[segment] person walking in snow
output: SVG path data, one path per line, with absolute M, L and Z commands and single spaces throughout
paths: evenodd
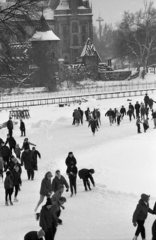
M 21 165 L 22 167 L 24 163 L 24 166 L 27 172 L 28 180 L 34 180 L 34 167 L 33 169 L 34 163 L 34 158 L 32 150 L 28 149 L 30 148 L 24 148 L 26 149 L 22 152 L 21 159 Z
M 85 110 L 86 121 L 89 121 L 89 117 L 90 109 L 88 107 L 86 111 Z
M 55 193 L 57 191 L 60 184 L 65 185 L 67 193 L 69 190 L 69 186 L 65 178 L 61 175 L 60 170 L 56 170 L 55 175 L 55 177 L 52 182 L 52 191 Z
M 16 164 L 15 165 L 11 173 L 12 173 L 13 177 L 13 190 L 14 188 L 13 192 L 15 190 L 14 198 L 14 202 L 18 202 L 17 196 L 18 196 L 19 189 L 21 184 L 21 167 Z
M 129 105 L 129 110 L 133 111 L 132 112 L 133 117 L 135 120 L 134 107 L 130 102 Z
M 45 233 L 43 229 L 38 230 L 40 231 L 31 231 L 26 234 L 25 233 L 24 240 L 44 240 Z
M 6 171 L 9 165 L 10 159 L 10 150 L 8 146 L 7 146 L 3 143 L 2 142 L 0 149 L 1 155 L 3 159 L 4 163 L 4 171 Z
M 114 112 L 111 108 L 106 112 L 105 116 L 108 116 L 109 118 L 110 126 L 112 126 L 113 120 Z
M 149 97 L 147 93 L 146 92 L 144 99 L 144 100 L 145 105 L 146 109 L 149 104 Z
M 13 134 L 13 124 L 12 119 L 10 116 L 9 119 L 7 122 L 8 133 L 11 138 Z
M 17 145 L 16 143 L 15 152 L 16 156 L 19 160 L 21 155 L 21 150 L 18 143 Z
M 41 160 L 41 155 L 39 151 L 35 149 L 37 148 L 33 147 L 32 146 L 32 150 L 34 158 L 34 170 L 38 170 L 38 163 L 37 158 L 38 156 Z
M 47 172 L 45 175 L 45 176 L 42 180 L 40 190 L 40 198 L 35 209 L 35 213 L 36 212 L 39 206 L 43 201 L 45 197 L 50 197 L 52 194 L 52 182 L 51 180 L 53 176 L 51 172 Z
M 136 117 L 139 117 L 140 109 L 140 105 L 138 101 L 137 101 L 135 105 Z
M 28 138 L 25 138 L 22 146 L 21 150 L 28 149 L 29 148 L 30 150 L 30 145 L 35 146 L 36 146 L 36 145 L 30 142 L 29 142 Z
M 95 187 L 95 183 L 92 175 L 95 173 L 94 169 L 81 169 L 81 171 L 80 169 L 78 173 L 80 178 L 81 180 L 82 178 L 85 189 L 85 191 L 89 190 L 87 189 L 91 190 L 90 183 L 89 179 L 90 179 L 94 187 Z M 88 189 L 87 188 L 88 185 Z
M 133 240 L 137 240 L 137 236 L 138 237 L 140 233 L 142 238 L 144 240 L 146 239 L 145 229 L 144 224 L 146 219 L 148 215 L 148 212 L 152 214 L 156 214 L 155 213 L 152 209 L 149 208 L 149 200 L 150 196 L 146 194 L 141 194 L 141 199 L 139 201 L 133 214 L 132 220 L 133 224 L 136 228 L 137 225 L 137 227 L 134 238 L 133 239 Z
M 120 110 L 122 120 L 125 114 L 126 116 L 126 110 L 124 106 L 122 105 L 121 109 Z
M 13 204 L 12 200 L 11 196 L 12 198 L 13 188 L 13 177 L 10 171 L 7 171 L 6 173 L 6 177 L 4 181 L 5 196 L 5 205 L 7 206 L 9 205 L 8 202 L 8 195 L 9 197 L 10 205 L 14 205 Z
M 15 152 L 16 143 L 15 139 L 11 136 L 8 134 L 7 133 L 7 138 L 5 144 L 5 145 L 9 144 L 10 152 L 10 154 L 12 154 L 12 150 L 13 148 Z
M 142 102 L 141 105 L 140 110 L 141 116 L 141 120 L 144 120 L 145 118 L 146 113 L 147 109 L 146 109 L 144 104 Z
M 26 129 L 25 128 L 25 124 L 21 118 L 20 120 L 20 126 L 21 136 L 26 136 L 26 132 L 25 134 Z
M 69 179 L 71 194 L 70 196 L 72 197 L 73 195 L 74 192 L 76 196 L 77 191 L 76 182 L 78 169 L 77 168 L 72 161 L 68 167 L 66 172 L 69 178 Z
M 136 124 L 137 128 L 137 132 L 140 133 L 141 133 L 140 128 L 141 130 L 140 125 L 141 123 L 142 125 L 142 123 L 140 119 L 140 117 L 137 117 Z
M 73 152 L 69 152 L 67 157 L 65 161 L 65 163 L 67 166 L 68 167 L 69 166 L 71 162 L 73 162 L 75 166 L 77 163 L 75 156 L 74 158 Z
M 116 112 L 117 124 L 119 127 L 121 120 L 121 114 L 117 109 Z
M 81 116 L 80 121 L 82 125 L 83 123 L 83 110 L 80 109 L 82 108 L 78 107 L 78 111 L 79 111 Z
M 97 128 L 97 120 L 92 117 L 91 118 L 89 122 L 88 127 L 91 126 L 91 130 L 93 134 L 94 137 L 95 135 L 95 130 L 99 130 Z

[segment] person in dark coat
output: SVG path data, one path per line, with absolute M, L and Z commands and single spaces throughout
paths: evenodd
M 76 166 L 77 163 L 76 159 L 73 154 L 73 152 L 69 152 L 67 157 L 65 161 L 65 163 L 67 166 L 68 167 L 72 161 Z
M 40 231 L 31 231 L 27 233 L 24 237 L 24 240 L 45 240 L 43 238 L 45 235 L 45 233 L 43 229 L 38 230 Z
M 30 150 L 30 145 L 35 146 L 36 146 L 36 145 L 28 141 L 28 138 L 25 138 L 22 146 L 21 150 L 28 149 L 29 148 Z
M 27 148 L 22 152 L 21 159 L 21 165 L 22 167 L 24 163 L 24 166 L 27 172 L 28 180 L 34 180 L 34 171 L 33 167 L 34 163 L 34 159 L 32 150 L 31 150 L 28 148 Z
M 57 191 L 60 184 L 65 185 L 66 189 L 67 192 L 69 190 L 69 186 L 65 178 L 61 175 L 59 170 L 58 169 L 55 173 L 55 177 L 52 182 L 52 191 L 55 193 Z
M 8 134 L 7 133 L 7 138 L 5 143 L 6 144 L 4 145 L 9 144 L 10 150 L 10 154 L 12 154 L 12 150 L 13 148 L 15 152 L 16 143 L 15 139 L 11 136 Z
M 13 134 L 13 124 L 11 116 L 7 122 L 8 133 L 10 136 L 11 138 Z
M 137 101 L 135 105 L 136 117 L 139 117 L 140 109 L 140 105 L 138 101 Z
M 122 120 L 125 114 L 126 116 L 126 110 L 124 106 L 122 106 L 120 110 L 121 116 Z
M 137 128 L 137 132 L 140 133 L 141 133 L 141 129 L 140 124 L 142 124 L 141 119 L 140 121 L 140 117 L 137 117 L 136 124 Z
M 38 203 L 37 204 L 36 209 L 35 207 L 35 212 L 36 212 L 39 206 L 43 201 L 45 197 L 50 197 L 52 193 L 52 184 L 51 180 L 53 176 L 51 172 L 47 172 L 45 175 L 45 176 L 42 180 L 40 190 L 40 198 Z
M 17 196 L 18 194 L 21 183 L 21 167 L 19 163 L 18 165 L 18 162 L 16 158 L 14 158 L 15 165 L 12 171 L 11 172 L 13 176 L 13 188 L 15 191 L 14 198 L 14 202 L 18 202 Z
M 86 121 L 89 121 L 89 117 L 90 109 L 88 107 L 86 111 L 85 110 Z
M 129 105 L 129 110 L 133 111 L 132 112 L 133 117 L 135 120 L 134 107 L 130 102 Z
M 131 122 L 132 118 L 133 112 L 130 108 L 127 112 L 128 117 L 129 115 L 129 119 Z
M 77 192 L 76 181 L 78 169 L 77 168 L 72 161 L 68 167 L 66 172 L 69 178 L 69 179 L 71 194 L 70 196 L 72 197 L 73 195 L 73 191 L 75 194 L 75 196 Z
M 56 228 L 58 223 L 57 224 L 57 220 L 53 214 L 53 212 L 51 208 L 52 208 L 52 203 L 50 198 L 47 198 L 47 202 L 46 203 L 42 208 L 40 214 L 40 218 L 39 216 L 40 220 L 39 223 L 40 227 L 44 230 L 45 234 L 45 239 L 48 240 L 53 240 L 56 232 Z
M 7 171 L 6 173 L 6 177 L 4 181 L 5 196 L 5 205 L 8 206 L 8 195 L 9 197 L 10 205 L 13 205 L 12 200 L 13 186 L 13 177 L 10 171 Z
M 144 99 L 144 100 L 145 105 L 146 109 L 149 103 L 149 97 L 147 93 L 146 92 Z
M 149 123 L 148 122 L 149 118 L 143 120 L 143 124 L 144 132 L 146 132 L 146 131 L 149 127 Z
M 111 108 L 106 112 L 105 116 L 108 116 L 109 118 L 110 126 L 112 126 L 114 114 L 114 112 Z
M 136 228 L 137 225 L 137 231 L 136 229 L 135 235 L 133 239 L 134 240 L 136 240 L 140 233 L 141 233 L 141 236 L 143 240 L 147 239 L 146 238 L 144 224 L 147 217 L 148 216 L 148 212 L 152 214 L 156 214 L 155 213 L 152 209 L 149 208 L 149 200 L 150 196 L 146 194 L 142 194 L 138 204 L 137 205 L 137 206 L 133 214 L 132 220 L 133 224 Z
M 99 130 L 97 128 L 97 120 L 92 117 L 91 118 L 89 121 L 88 127 L 91 126 L 91 130 L 93 134 L 94 137 L 95 135 L 95 130 Z
M 20 120 L 20 126 L 21 136 L 26 136 L 25 130 L 26 132 L 25 128 L 25 124 L 21 118 Z
M 4 167 L 4 171 L 6 171 L 9 165 L 10 151 L 9 147 L 7 146 L 3 143 L 2 142 L 0 149 L 1 155 L 3 159 L 5 166 Z
M 52 203 L 59 200 L 62 195 L 64 191 L 64 185 L 60 184 L 58 188 L 58 191 L 57 191 L 52 195 L 51 199 Z
M 94 187 L 95 185 L 95 184 L 92 174 L 96 173 L 95 172 L 94 169 L 81 169 L 78 174 L 79 174 L 80 179 L 84 180 L 83 181 L 84 187 L 85 187 L 85 191 L 89 190 L 87 189 L 87 185 L 90 191 L 91 189 L 89 179 L 90 179 Z
M 79 106 L 78 109 L 79 113 L 80 111 L 81 118 L 80 119 L 82 125 L 83 123 L 83 112 Z
M 38 170 L 38 163 L 37 158 L 38 156 L 41 160 L 41 155 L 39 151 L 35 149 L 37 148 L 33 147 L 32 146 L 32 150 L 34 155 L 34 170 Z

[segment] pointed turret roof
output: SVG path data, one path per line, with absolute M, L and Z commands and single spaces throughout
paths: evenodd
M 37 41 L 35 42 L 40 41 L 59 41 L 60 39 L 54 34 L 52 30 L 50 30 L 45 32 L 39 31 L 37 31 L 31 38 L 31 39 L 28 40 L 32 42 L 33 42 Z
M 97 55 L 98 57 L 99 62 L 103 62 L 102 61 L 99 55 L 99 54 L 96 49 L 90 38 L 88 38 L 82 51 L 81 56 L 82 57 L 89 56 L 93 56 Z

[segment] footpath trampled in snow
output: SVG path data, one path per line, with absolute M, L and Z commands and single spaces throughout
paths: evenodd
M 19 202 L 9 207 L 5 207 L 4 185 L 0 181 L 0 240 L 23 240 L 24 235 L 30 231 L 39 229 L 39 223 L 35 219 L 34 209 L 39 198 L 40 183 L 46 172 L 50 170 L 54 175 L 56 170 L 60 169 L 62 174 L 67 178 L 65 162 L 68 152 L 72 151 L 77 159 L 77 166 L 79 170 L 84 167 L 95 169 L 94 177 L 96 185 L 90 192 L 85 192 L 82 182 L 78 177 L 77 182 L 78 190 L 77 196 L 70 198 L 70 192 L 64 192 L 63 196 L 67 198 L 65 205 L 65 210 L 62 210 L 61 218 L 63 221 L 63 226 L 58 226 L 55 240 L 128 240 L 132 239 L 135 229 L 132 224 L 132 214 L 140 197 L 141 193 L 146 193 L 151 195 L 150 205 L 153 207 L 156 197 L 156 176 L 155 171 L 156 167 L 155 148 L 156 130 L 153 129 L 153 125 L 150 112 L 150 128 L 146 133 L 138 134 L 134 118 L 130 123 L 127 115 L 118 127 L 115 123 L 110 128 L 108 118 L 104 115 L 110 107 L 120 109 L 122 104 L 127 108 L 129 103 L 126 98 L 99 101 L 92 99 L 86 103 L 72 105 L 61 108 L 57 106 L 31 107 L 30 110 L 31 119 L 25 120 L 27 136 L 31 142 L 37 144 L 36 149 L 40 151 L 42 158 L 38 161 L 39 171 L 35 172 L 35 181 L 28 181 L 24 167 L 22 175 L 22 189 L 18 195 Z M 83 125 L 77 126 L 72 126 L 72 116 L 73 110 L 78 107 L 85 111 L 89 106 L 92 111 L 94 107 L 100 109 L 102 125 L 94 137 L 85 120 Z M 147 232 L 147 240 L 151 239 L 151 225 L 156 217 L 150 214 L 145 224 Z M 18 143 L 22 145 L 23 140 L 20 136 L 19 125 L 15 125 L 14 136 Z M 0 111 L 0 123 L 6 121 L 9 115 L 9 111 Z M 7 128 L 0 130 L 0 137 L 5 140 L 7 132 Z M 133 105 L 137 101 L 143 101 L 143 97 L 132 97 Z M 156 93 L 149 96 L 156 100 Z

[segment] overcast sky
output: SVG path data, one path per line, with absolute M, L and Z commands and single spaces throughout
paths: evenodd
M 90 0 L 91 3 L 92 1 L 93 15 L 94 13 L 93 20 L 94 25 L 98 26 L 98 22 L 96 22 L 96 20 L 100 14 L 104 21 L 103 24 L 104 22 L 109 23 L 113 23 L 120 21 L 122 18 L 123 12 L 129 10 L 130 12 L 134 12 L 143 8 L 143 4 L 144 0 Z M 153 0 L 154 3 L 155 1 L 155 7 L 156 5 L 156 0 Z M 149 1 L 151 0 L 147 0 Z

